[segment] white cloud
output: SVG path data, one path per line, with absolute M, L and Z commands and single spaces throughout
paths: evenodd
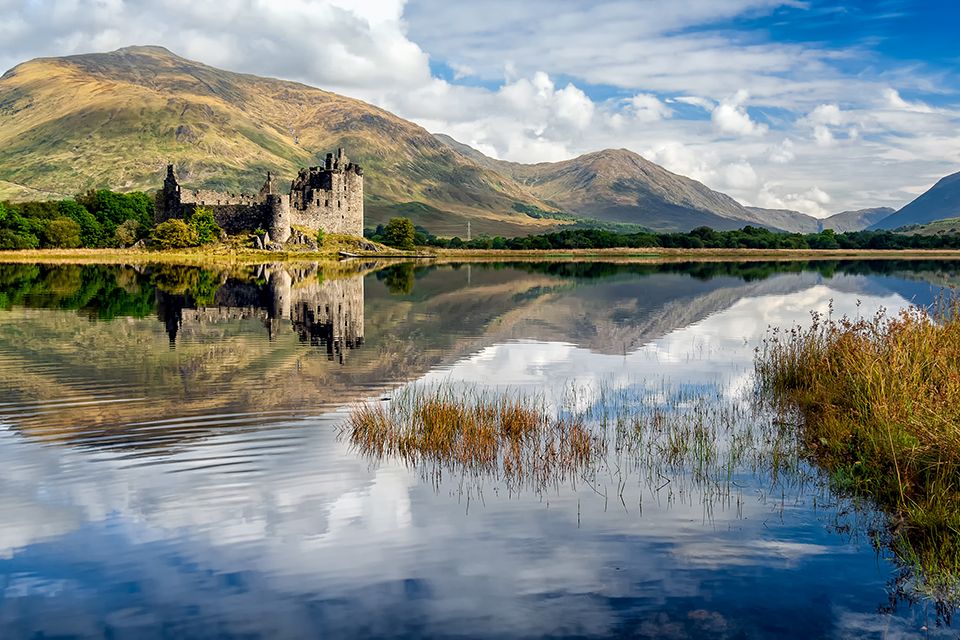
M 785 192 L 781 185 L 766 183 L 762 185 L 758 200 L 759 206 L 774 209 L 787 209 L 799 211 L 815 217 L 822 218 L 836 212 L 825 207 L 833 202 L 830 195 L 815 185 L 802 193 Z
M 717 130 L 722 134 L 741 136 L 763 136 L 768 130 L 767 125 L 756 123 L 747 112 L 746 103 L 749 98 L 749 93 L 744 90 L 740 90 L 733 96 L 722 101 L 713 111 L 712 120 Z
M 673 111 L 657 97 L 651 94 L 640 93 L 635 95 L 627 101 L 628 107 L 638 121 L 646 123 L 656 122 L 664 119 L 669 118 L 673 115 Z
M 898 91 L 892 88 L 888 88 L 884 90 L 884 97 L 889 107 L 895 109 L 920 113 L 933 113 L 933 109 L 929 106 L 921 102 L 909 102 L 903 99 Z
M 776 199 L 791 194 L 820 208 L 825 206 L 804 195 L 816 184 L 832 195 L 830 206 L 847 209 L 881 205 L 900 206 L 910 198 L 909 189 L 955 171 L 960 163 L 960 109 L 942 105 L 956 95 L 917 66 L 881 65 L 866 45 L 833 50 L 821 43 L 768 42 L 765 34 L 711 26 L 738 16 L 767 14 L 794 2 L 786 0 L 648 0 L 641 9 L 631 0 L 602 0 L 588 4 L 574 0 L 492 0 L 480 4 L 432 0 L 295 0 L 277 4 L 262 0 L 222 0 L 215 4 L 183 0 L 155 3 L 144 0 L 39 0 L 23 3 L 2 0 L 0 66 L 9 67 L 29 57 L 106 50 L 133 44 L 159 44 L 188 57 L 233 70 L 294 79 L 373 102 L 434 131 L 445 132 L 496 157 L 525 162 L 557 160 L 606 147 L 629 147 L 668 167 L 750 203 L 761 201 L 763 184 L 780 184 Z M 454 74 L 450 82 L 433 75 L 430 63 L 446 65 Z M 940 91 L 936 108 L 919 98 Z

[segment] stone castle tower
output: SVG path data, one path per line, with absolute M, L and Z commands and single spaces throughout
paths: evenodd
M 198 206 L 211 210 L 217 222 L 226 232 L 234 234 L 262 229 L 266 230 L 273 241 L 284 242 L 290 237 L 292 224 L 325 231 L 362 237 L 364 218 L 363 171 L 360 166 L 349 161 L 341 147 L 336 154 L 328 153 L 324 166 L 301 169 L 287 194 L 276 193 L 273 175 L 269 172 L 258 194 L 237 194 L 203 190 L 183 190 L 177 181 L 173 165 L 168 165 L 163 187 L 157 198 L 156 222 L 161 222 L 173 218 L 188 218 Z

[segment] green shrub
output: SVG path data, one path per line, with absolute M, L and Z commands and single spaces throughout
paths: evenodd
M 324 243 L 325 233 L 323 229 L 317 229 L 316 240 L 318 247 L 322 247 Z
M 409 218 L 399 217 L 394 217 L 388 223 L 384 229 L 384 243 L 392 247 L 403 250 L 411 250 L 415 248 L 415 237 L 416 231 L 412 222 Z
M 171 219 L 157 225 L 154 229 L 151 238 L 154 243 L 161 249 L 168 249 L 192 247 L 199 246 L 200 242 L 196 230 L 182 220 L 178 219 Z
M 36 249 L 39 245 L 39 241 L 36 236 L 28 233 L 18 233 L 12 229 L 4 228 L 0 228 L 0 250 Z
M 128 247 L 137 242 L 140 237 L 141 227 L 140 223 L 136 220 L 130 219 L 118 226 L 114 235 L 114 240 L 118 247 Z
M 71 218 L 65 217 L 61 217 L 51 220 L 46 226 L 43 233 L 43 244 L 46 247 L 59 248 L 75 248 L 81 246 L 81 228 L 79 224 Z
M 202 245 L 212 243 L 218 241 L 222 230 L 216 222 L 211 210 L 203 207 L 198 207 L 194 211 L 190 218 L 190 225 L 197 235 L 198 243 Z

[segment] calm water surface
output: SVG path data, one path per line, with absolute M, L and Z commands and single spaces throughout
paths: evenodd
M 923 262 L 710 265 L 516 264 L 426 267 L 403 265 L 336 278 L 309 268 L 258 267 L 224 274 L 194 268 L 0 265 L 0 638 L 600 637 L 954 637 L 949 618 L 927 600 L 897 597 L 900 569 L 889 552 L 870 543 L 879 516 L 832 492 L 817 470 L 800 461 L 776 471 L 756 458 L 728 470 L 725 482 L 704 481 L 693 465 L 630 461 L 615 454 L 588 477 L 538 486 L 513 486 L 498 478 L 410 468 L 398 460 L 365 458 L 338 428 L 355 402 L 388 397 L 413 384 L 530 393 L 569 411 L 591 412 L 614 396 L 674 410 L 705 402 L 727 407 L 750 402 L 754 352 L 769 328 L 808 322 L 810 310 L 856 315 L 930 302 L 960 275 L 960 264 Z

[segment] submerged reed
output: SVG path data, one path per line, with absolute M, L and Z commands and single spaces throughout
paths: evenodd
M 542 398 L 442 387 L 426 389 L 410 387 L 387 402 L 361 404 L 352 413 L 345 427 L 351 443 L 363 453 L 372 457 L 397 456 L 414 466 L 430 465 L 434 468 L 453 468 L 472 473 L 486 473 L 504 477 L 512 486 L 529 482 L 540 488 L 560 480 L 572 478 L 586 470 L 605 449 L 604 441 L 589 431 L 580 416 L 550 412 Z

